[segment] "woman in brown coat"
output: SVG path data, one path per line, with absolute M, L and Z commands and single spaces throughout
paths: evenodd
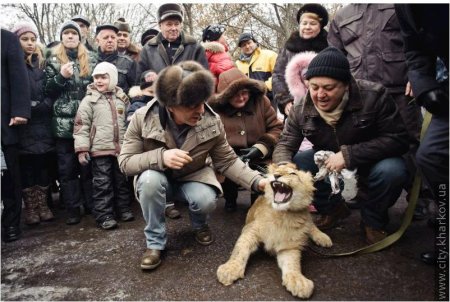
M 235 67 L 222 73 L 219 77 L 217 89 L 217 94 L 210 98 L 208 103 L 220 116 L 225 128 L 226 135 L 228 142 L 242 159 L 250 164 L 254 168 L 260 166 L 264 166 L 270 161 L 272 153 L 281 133 L 283 126 L 271 104 L 269 99 L 265 96 L 266 90 L 264 82 L 255 80 L 249 79 Z M 224 207 L 227 211 L 231 212 L 236 210 L 236 201 L 238 193 L 238 185 L 226 178 L 222 185 L 226 202 Z M 258 195 L 252 194 L 251 201 L 253 202 Z

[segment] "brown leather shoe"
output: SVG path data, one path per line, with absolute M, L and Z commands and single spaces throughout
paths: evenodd
M 387 233 L 385 231 L 377 229 L 375 229 L 369 226 L 364 226 L 364 229 L 366 238 L 366 242 L 370 245 L 380 241 L 386 238 L 387 237 Z
M 165 216 L 171 219 L 177 219 L 181 217 L 181 215 L 179 211 L 173 205 L 166 208 L 165 209 Z
M 336 227 L 339 222 L 347 217 L 351 214 L 351 212 L 347 207 L 343 201 L 341 201 L 330 214 L 325 215 L 321 215 L 315 222 L 316 226 L 321 230 L 327 230 Z
M 207 225 L 206 225 L 201 228 L 202 229 L 196 230 L 195 231 L 195 240 L 200 244 L 205 246 L 209 245 L 214 241 L 214 237 L 211 231 Z
M 161 256 L 161 252 L 160 250 L 150 249 L 147 248 L 143 255 L 141 262 L 141 269 L 148 270 L 154 269 L 160 265 L 161 261 L 160 256 Z

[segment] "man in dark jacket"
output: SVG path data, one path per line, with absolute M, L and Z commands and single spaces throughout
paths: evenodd
M 30 93 L 27 69 L 25 63 L 23 51 L 17 36 L 7 30 L 1 29 L 1 106 L 1 148 L 4 155 L 8 170 L 2 178 L 2 197 L 4 208 L 2 214 L 2 229 L 3 233 L 1 237 L 3 241 L 8 242 L 16 240 L 20 238 L 20 221 L 22 206 L 21 179 L 19 165 L 19 151 L 18 147 L 19 139 L 18 126 L 26 124 L 31 115 L 31 110 Z
M 403 42 L 398 21 L 393 4 L 372 4 L 362 3 L 360 4 L 349 4 L 338 10 L 334 18 L 331 22 L 327 38 L 330 46 L 334 46 L 344 53 L 350 63 L 350 69 L 354 77 L 382 84 L 395 101 L 407 129 L 410 141 L 410 150 L 405 158 L 410 175 L 410 179 L 404 190 L 410 191 L 416 169 L 415 154 L 419 145 L 419 140 L 421 121 L 420 107 L 415 103 L 410 95 L 410 87 L 407 76 L 407 68 Z M 415 219 L 424 219 L 427 214 L 427 203 L 425 199 L 421 198 L 414 214 Z M 355 207 L 366 198 L 367 193 L 359 190 L 355 199 L 349 203 Z M 421 197 L 425 197 L 423 190 Z
M 384 239 L 387 235 L 384 229 L 388 222 L 388 208 L 395 203 L 408 176 L 404 161 L 401 157 L 408 149 L 408 136 L 396 106 L 382 85 L 362 80 L 356 80 L 351 76 L 349 63 L 344 54 L 334 47 L 329 47 L 318 54 L 310 63 L 305 77 L 309 82 L 309 91 L 301 101 L 294 104 L 279 142 L 276 146 L 273 155 L 274 163 L 295 162 L 300 169 L 316 173 L 318 169 L 314 162 L 314 153 L 323 150 L 336 152 L 324 162 L 328 171 L 340 173 L 344 168 L 350 170 L 357 169 L 359 186 L 368 188 L 369 195 L 367 200 L 361 207 L 362 224 L 368 244 Z M 340 194 L 331 194 L 331 186 L 323 181 L 317 181 L 314 204 L 321 216 L 316 223 L 320 229 L 330 229 L 350 214 Z M 314 149 L 297 152 L 304 137 L 313 143 Z
M 128 56 L 118 54 L 118 49 L 117 34 L 119 31 L 116 26 L 110 24 L 98 25 L 96 31 L 96 41 L 99 46 L 98 49 L 98 63 L 107 62 L 115 65 L 118 71 L 118 85 L 127 95 L 130 88 L 136 84 L 136 62 Z
M 447 71 L 449 67 L 449 4 L 441 4 L 424 5 L 416 4 L 395 5 L 395 7 L 405 44 L 405 51 L 408 68 L 408 76 L 416 101 L 432 114 L 432 119 L 425 135 L 422 140 L 416 155 L 417 164 L 425 179 L 429 184 L 438 203 L 440 213 L 448 213 L 449 160 L 449 97 L 448 93 L 449 85 L 448 77 L 440 82 L 436 77 L 436 63 L 438 58 L 443 62 Z M 436 264 L 436 253 L 423 253 L 422 260 L 431 264 Z M 448 223 L 448 219 L 438 219 L 439 227 L 444 226 Z M 445 251 L 445 258 L 448 259 L 448 253 Z M 438 259 L 443 260 L 441 254 Z
M 168 3 L 160 6 L 157 13 L 159 26 L 161 31 L 157 36 L 147 42 L 142 51 L 138 67 L 138 78 L 144 72 L 152 70 L 158 73 L 166 67 L 187 60 L 194 60 L 201 64 L 205 69 L 209 69 L 208 63 L 205 54 L 204 48 L 192 37 L 186 34 L 182 31 L 183 13 L 181 6 L 177 4 Z

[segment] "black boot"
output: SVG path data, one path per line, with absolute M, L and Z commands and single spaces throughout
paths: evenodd
M 434 251 L 430 251 L 432 252 L 425 252 L 421 254 L 421 260 L 425 263 L 431 265 L 435 264 L 437 259 L 436 260 L 436 255 Z
M 80 191 L 79 178 L 61 182 L 60 187 L 60 191 L 62 194 L 62 199 L 64 202 L 68 215 L 66 222 L 66 224 L 70 225 L 77 224 L 81 221 L 80 196 Z
M 225 202 L 225 207 L 224 207 L 226 212 L 232 212 L 236 211 L 237 207 L 236 201 L 238 196 L 238 185 L 233 182 L 227 178 L 226 178 L 224 182 L 221 184 L 223 189 Z
M 235 212 L 237 210 L 237 206 L 235 198 L 234 200 L 226 200 L 225 203 L 225 207 L 224 207 L 226 212 Z
M 81 212 L 79 207 L 75 207 L 77 208 L 69 208 L 67 209 L 68 215 L 66 222 L 67 225 L 73 225 L 77 224 L 81 222 Z
M 19 227 L 11 226 L 4 228 L 4 232 L 2 236 L 2 240 L 5 242 L 11 242 L 20 239 L 21 235 L 21 231 Z

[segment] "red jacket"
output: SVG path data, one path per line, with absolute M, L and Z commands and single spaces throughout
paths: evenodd
M 217 88 L 218 78 L 221 73 L 230 69 L 236 67 L 230 55 L 228 54 L 227 49 L 224 45 L 219 42 L 215 41 L 207 42 L 202 44 L 205 49 L 205 53 L 209 64 L 209 68 L 211 72 L 216 78 L 216 86 Z

